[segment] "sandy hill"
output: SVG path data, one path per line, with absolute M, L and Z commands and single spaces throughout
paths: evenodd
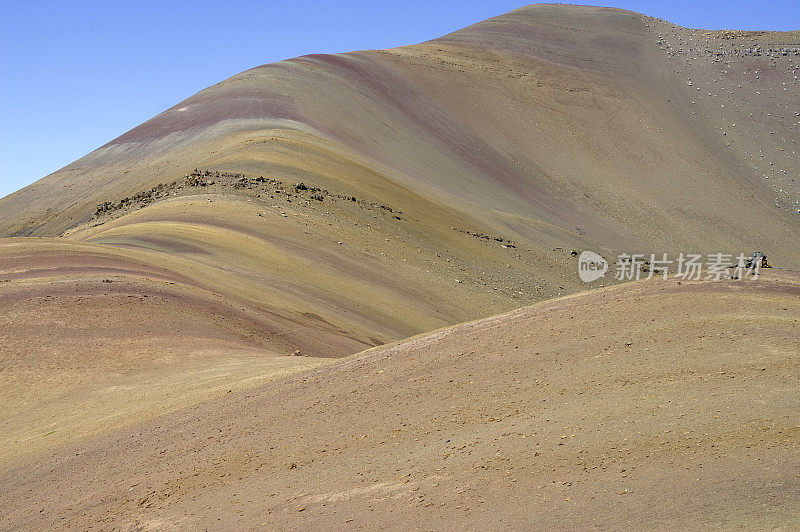
M 6 468 L 0 475 L 3 492 L 0 528 L 87 528 L 91 525 L 106 529 L 199 528 L 320 529 L 370 527 L 403 529 L 502 528 L 664 527 L 693 529 L 710 527 L 793 528 L 799 525 L 800 478 L 796 469 L 800 431 L 797 372 L 800 345 L 800 276 L 777 271 L 754 282 L 642 281 L 569 296 L 372 349 L 300 374 L 236 393 L 60 449 L 47 458 Z
M 9 484 L 0 498 L 14 524 L 26 523 L 21 500 L 45 474 L 28 465 L 45 456 L 59 456 L 41 467 L 63 464 L 64 482 L 52 484 L 94 497 L 89 482 L 115 493 L 135 471 L 105 471 L 57 453 L 113 453 L 108 460 L 138 464 L 119 434 L 173 434 L 156 423 L 200 416 L 185 426 L 199 438 L 210 437 L 203 416 L 248 408 L 247 390 L 300 385 L 313 369 L 353 382 L 344 405 L 369 390 L 374 405 L 399 400 L 411 374 L 385 388 L 377 373 L 355 377 L 353 362 L 337 365 L 337 359 L 420 334 L 584 290 L 572 252 L 591 249 L 611 259 L 621 250 L 649 253 L 765 251 L 776 268 L 800 268 L 797 130 L 800 125 L 800 33 L 692 30 L 623 10 L 541 4 L 523 8 L 426 43 L 389 50 L 307 56 L 251 69 L 198 93 L 65 168 L 0 201 L 0 426 L 0 470 Z M 673 340 L 691 331 L 683 346 L 695 349 L 707 335 L 726 334 L 741 323 L 753 328 L 748 340 L 733 336 L 724 358 L 737 368 L 767 348 L 796 354 L 796 310 L 793 274 L 776 271 L 779 281 L 711 288 L 695 325 L 682 322 L 687 306 L 650 287 L 653 311 L 626 297 L 614 308 L 624 316 L 680 323 L 657 338 Z M 129 524 L 143 514 L 195 519 L 203 513 L 187 507 L 167 516 L 141 482 L 130 492 L 147 501 L 141 507 L 116 495 L 77 516 L 51 507 L 40 518 L 83 524 L 113 516 L 118 504 L 132 504 L 116 521 Z M 318 424 L 304 418 L 298 438 L 326 440 L 352 420 L 321 399 Z M 497 374 L 477 365 L 471 381 L 498 389 L 475 400 L 520 404 Z M 591 357 L 603 355 L 582 331 L 592 324 L 570 320 L 558 326 Z M 694 392 L 700 374 L 674 366 L 677 392 L 702 403 L 713 400 Z M 415 342 L 358 355 L 370 361 L 376 353 L 401 353 L 398 360 L 440 360 L 438 347 L 414 357 Z M 155 487 L 190 481 L 165 458 Z M 681 363 L 676 344 L 649 346 L 658 364 Z M 455 367 L 424 363 L 413 376 L 439 382 Z M 435 426 L 439 418 L 411 405 L 408 426 Z M 581 371 L 560 359 L 549 370 L 565 385 Z M 297 418 L 293 396 L 280 397 L 282 424 Z M 485 344 L 484 354 L 500 372 L 502 344 Z M 762 318 L 783 332 L 780 341 L 755 329 Z M 730 304 L 759 310 L 751 316 L 727 319 Z M 377 482 L 363 476 L 367 495 L 389 476 L 386 463 Z M 256 423 L 244 432 L 265 435 L 249 410 L 240 423 Z M 750 387 L 784 386 L 753 374 Z M 776 516 L 775 491 L 764 488 L 764 501 Z M 345 394 L 327 385 L 296 393 Z M 607 314 L 607 336 L 625 325 Z M 296 510 L 275 487 L 277 508 Z M 82 476 L 86 466 L 115 485 Z M 744 404 L 745 388 L 723 391 Z M 739 485 L 721 472 L 708 482 Z M 515 322 L 504 325 L 509 335 L 522 335 Z M 494 482 L 497 500 L 512 493 Z M 630 412 L 647 407 L 636 394 Z M 578 299 L 558 299 L 554 305 L 578 305 Z M 308 488 L 298 483 L 291 492 L 299 498 Z M 555 506 L 554 491 L 539 494 Z M 644 511 L 652 500 L 635 499 Z

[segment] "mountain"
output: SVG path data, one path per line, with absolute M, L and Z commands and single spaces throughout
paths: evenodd
M 480 469 L 425 511 L 450 518 L 456 505 L 475 518 L 482 504 L 499 504 L 523 484 L 552 509 L 538 508 L 544 524 L 565 516 L 570 507 L 554 501 L 583 475 L 553 435 L 594 426 L 579 457 L 588 468 L 606 466 L 595 484 L 580 484 L 580 524 L 615 523 L 615 503 L 642 522 L 652 508 L 665 524 L 670 515 L 694 526 L 702 510 L 690 494 L 707 493 L 714 523 L 724 527 L 747 518 L 731 504 L 749 493 L 740 474 L 759 481 L 749 515 L 782 521 L 794 508 L 781 494 L 796 494 L 796 478 L 772 477 L 788 459 L 795 420 L 783 399 L 771 405 L 758 398 L 789 393 L 796 343 L 800 216 L 798 129 L 800 125 L 800 32 L 697 31 L 622 9 L 534 4 L 425 43 L 388 50 L 307 56 L 257 67 L 209 87 L 59 171 L 0 201 L 0 397 L 6 407 L 0 417 L 0 476 L 4 481 L 0 526 L 65 522 L 80 527 L 108 519 L 121 526 L 158 526 L 159 520 L 200 525 L 198 499 L 277 496 L 260 506 L 288 512 L 328 497 L 361 514 L 378 496 L 397 501 L 395 526 L 402 527 L 420 488 L 439 482 L 433 453 L 458 455 L 433 441 L 454 416 L 472 416 L 462 435 L 483 433 L 502 404 L 531 413 L 543 398 L 552 403 L 543 460 L 557 474 L 547 475 L 535 456 L 518 459 L 532 476 L 511 483 L 515 471 Z M 614 284 L 613 262 L 618 253 L 745 253 L 765 251 L 775 270 L 755 282 Z M 288 476 L 307 465 L 286 446 L 291 440 L 316 461 L 326 442 L 340 442 L 335 478 L 322 471 L 294 480 Z M 607 277 L 587 286 L 576 276 L 577 254 L 595 250 L 613 263 Z M 68 489 L 73 494 L 29 522 L 24 516 L 31 490 L 45 498 Z M 523 527 L 521 512 L 535 500 L 506 509 L 503 524 Z M 423 441 L 431 448 L 408 467 L 400 453 Z M 251 476 L 256 463 L 268 469 L 290 492 Z M 392 486 L 403 467 L 412 468 L 412 494 Z M 180 458 L 202 449 L 201 440 L 215 442 L 198 466 Z M 587 411 L 555 407 L 562 390 L 570 406 L 593 397 Z M 652 491 L 678 490 L 680 497 L 658 506 Z M 610 359 L 608 373 L 600 372 L 607 349 L 637 357 Z M 481 457 L 500 436 L 490 431 L 481 438 Z M 234 524 L 256 524 L 261 515 L 242 514 Z M 212 480 L 228 465 L 242 476 Z M 625 426 L 610 415 L 609 404 L 622 408 Z M 511 372 L 518 370 L 524 394 L 517 397 Z M 276 525 L 296 523 L 288 515 L 264 519 Z M 611 437 L 613 433 L 639 441 L 635 449 Z M 226 448 L 229 425 L 242 437 Z M 745 417 L 718 421 L 730 408 Z M 539 429 L 511 425 L 527 438 Z M 328 515 L 318 525 L 347 526 Z M 522 351 L 508 355 L 504 336 Z M 137 476 L 145 469 L 155 476 L 150 484 Z M 536 380 L 555 387 L 533 393 Z M 399 446 L 379 460 L 382 445 Z M 698 414 L 679 419 L 678 406 Z M 633 460 L 649 464 L 632 475 Z M 754 460 L 736 472 L 734 460 Z M 592 304 L 605 307 L 592 322 Z M 452 338 L 454 352 L 436 339 Z M 84 517 L 63 514 L 80 506 Z M 546 309 L 563 308 L 551 321 Z M 591 388 L 601 376 L 608 388 Z M 197 466 L 201 479 L 185 478 Z M 223 513 L 234 520 L 234 502 Z
M 800 351 L 800 275 L 777 271 L 756 282 L 635 282 L 551 300 L 505 314 L 425 334 L 328 363 L 314 370 L 211 400 L 59 451 L 56 456 L 0 472 L 4 492 L 0 528 L 46 527 L 135 529 L 194 528 L 454 528 L 732 528 L 797 527 L 800 480 L 795 472 L 800 415 L 797 406 L 797 355 Z

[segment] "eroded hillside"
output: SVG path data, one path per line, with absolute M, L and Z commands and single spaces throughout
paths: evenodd
M 212 400 L 87 442 L 58 449 L 50 458 L 3 471 L 0 527 L 139 528 L 383 528 L 398 529 L 611 527 L 658 528 L 796 527 L 800 482 L 796 472 L 800 426 L 797 377 L 800 346 L 800 280 L 797 275 L 774 271 L 756 281 L 692 282 L 650 280 L 574 295 L 366 351 L 307 372 Z
M 766 251 L 775 270 L 800 268 L 798 193 L 798 33 L 712 32 L 682 28 L 636 13 L 612 9 L 549 5 L 524 8 L 426 43 L 389 50 L 307 56 L 251 69 L 198 93 L 65 168 L 0 201 L 0 326 L 3 400 L 10 405 L 2 414 L 4 463 L 33 457 L 218 397 L 319 366 L 378 345 L 587 289 L 576 275 L 576 257 L 581 250 L 595 250 L 612 260 L 619 251 L 665 254 Z M 753 283 L 750 298 L 769 286 Z M 609 277 L 590 287 L 612 284 Z

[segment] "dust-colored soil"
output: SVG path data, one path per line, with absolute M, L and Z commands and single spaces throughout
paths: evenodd
M 251 69 L 200 92 L 86 156 L 0 202 L 0 528 L 157 528 L 162 527 L 389 528 L 798 526 L 798 396 L 800 225 L 798 130 L 800 126 L 800 33 L 707 31 L 683 28 L 644 15 L 613 9 L 541 4 L 521 9 L 426 43 L 389 50 L 307 56 Z M 586 286 L 576 274 L 578 252 L 592 249 L 613 262 L 619 252 L 749 254 L 763 250 L 775 268 L 757 282 L 651 282 L 616 287 L 611 275 Z
M 96 246 L 44 241 L 32 243 L 15 241 L 0 244 L 0 257 L 5 268 L 0 286 L 0 354 L 0 400 L 3 406 L 0 416 L 0 464 L 5 465 L 82 438 L 136 422 L 220 395 L 322 364 L 326 359 L 295 355 L 295 346 L 301 344 L 282 331 L 291 326 L 297 336 L 314 338 L 303 345 L 306 354 L 323 344 L 330 355 L 340 355 L 365 347 L 363 343 L 341 337 L 338 331 L 327 331 L 323 323 L 303 332 L 299 323 L 184 285 L 179 277 L 158 267 L 150 267 L 131 257 L 115 256 Z
M 232 394 L 59 451 L 51 458 L 4 470 L 2 527 L 141 528 L 350 528 L 559 527 L 797 527 L 800 513 L 798 374 L 800 358 L 800 277 L 777 272 L 752 282 L 642 282 L 571 296 L 366 351 L 313 371 Z

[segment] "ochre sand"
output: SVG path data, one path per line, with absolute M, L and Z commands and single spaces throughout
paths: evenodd
M 683 28 L 625 10 L 568 6 L 530 6 L 423 44 L 387 50 L 309 56 L 255 68 L 208 88 L 35 184 L 0 200 L 0 528 L 209 526 L 452 528 L 456 526 L 703 526 L 790 527 L 797 524 L 797 434 L 798 280 L 799 260 L 798 56 L 745 51 L 777 49 L 800 42 L 799 32 L 713 32 Z M 614 287 L 611 275 L 588 286 L 579 281 L 573 251 L 594 250 L 612 260 L 619 253 L 748 253 L 764 250 L 775 267 L 757 282 L 649 282 Z
M 772 271 L 755 282 L 712 282 L 646 281 L 569 296 L 372 349 L 242 391 L 238 391 L 104 435 L 20 461 L 3 471 L 3 527 L 200 528 L 346 528 L 363 526 L 392 528 L 513 527 L 792 527 L 798 525 L 800 411 L 797 407 L 800 342 L 800 277 Z

